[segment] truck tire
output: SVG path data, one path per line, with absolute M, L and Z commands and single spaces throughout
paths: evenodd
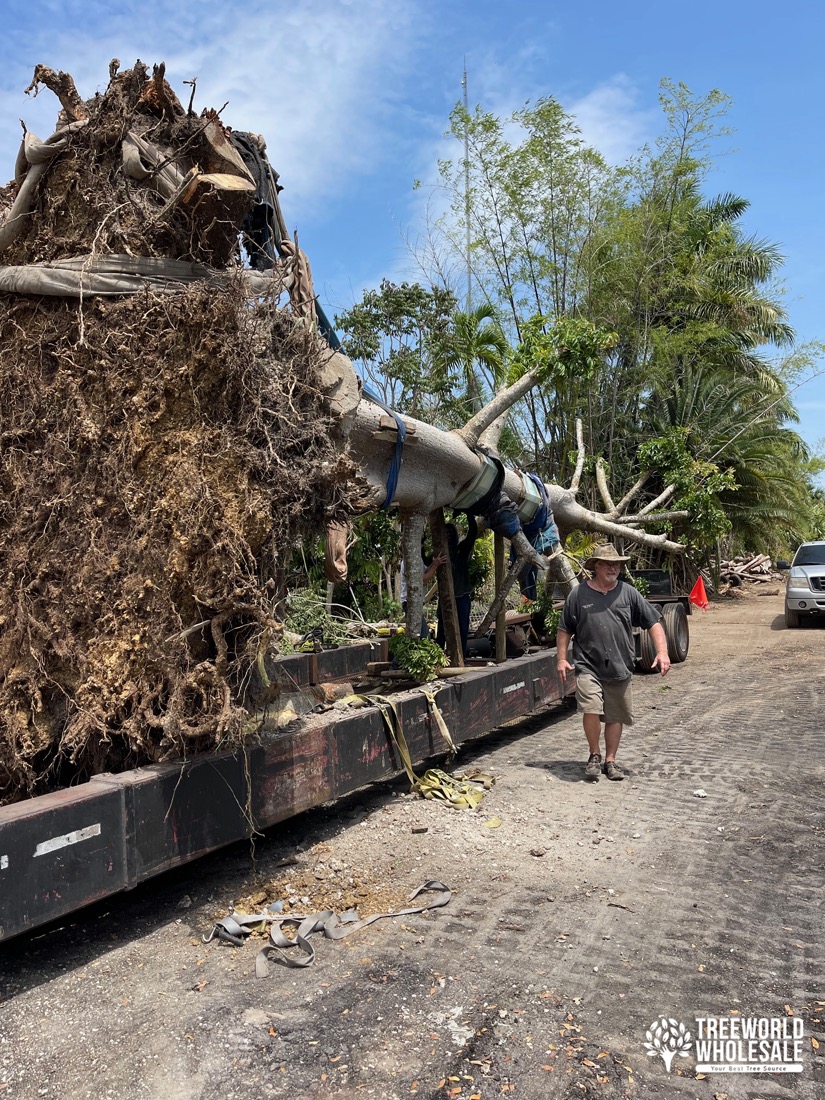
M 801 616 L 799 612 L 791 609 L 790 610 L 786 605 L 784 614 L 785 620 L 786 629 L 799 628 Z
M 689 630 L 687 614 L 683 606 L 677 603 L 672 603 L 664 605 L 663 612 L 663 623 L 667 641 L 669 656 L 672 664 L 685 662 L 689 649 Z
M 639 645 L 640 649 L 639 660 L 639 671 L 646 674 L 649 674 L 655 671 L 652 667 L 653 661 L 657 655 L 655 646 L 647 630 L 642 630 L 639 636 Z

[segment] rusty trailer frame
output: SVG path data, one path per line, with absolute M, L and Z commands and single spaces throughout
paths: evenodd
M 132 888 L 146 880 L 374 782 L 398 776 L 403 767 L 377 707 L 346 711 L 336 708 L 282 730 L 264 724 L 259 740 L 243 750 L 198 756 L 189 761 L 148 766 L 118 774 L 99 775 L 82 784 L 0 808 L 0 943 L 104 898 Z M 506 722 L 529 715 L 565 695 L 557 675 L 554 650 L 547 649 L 493 666 L 471 669 L 439 686 L 436 699 L 456 744 L 483 735 Z M 283 658 L 278 664 L 296 687 L 352 678 L 369 660 L 386 659 L 386 641 Z M 415 689 L 397 694 L 398 715 L 415 763 L 444 752 L 444 744 L 422 693 Z

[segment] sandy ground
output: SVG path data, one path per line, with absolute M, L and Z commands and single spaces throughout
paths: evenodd
M 750 593 L 691 616 L 691 655 L 666 678 L 636 677 L 637 723 L 626 735 L 619 758 L 629 773 L 624 783 L 586 783 L 581 776 L 586 749 L 577 715 L 561 704 L 462 747 L 457 768 L 481 767 L 497 779 L 475 813 L 412 798 L 401 779 L 300 816 L 250 845 L 238 845 L 0 948 L 0 1099 L 40 1097 L 190 1100 L 242 1097 L 420 1098 L 689 1097 L 735 1100 L 825 1096 L 825 984 L 822 980 L 823 882 L 822 742 L 825 624 L 785 630 L 781 596 Z M 417 915 L 383 919 L 336 942 L 315 935 L 317 958 L 310 969 L 290 969 L 272 961 L 267 978 L 255 978 L 256 935 L 239 947 L 200 938 L 232 904 L 249 912 L 278 899 L 295 913 L 358 905 L 362 915 L 403 905 L 410 890 L 434 878 L 454 891 L 446 907 Z M 697 1073 L 694 1049 L 667 1069 L 658 1053 L 648 1058 L 645 1034 L 660 1017 L 672 1018 L 695 1034 L 697 1017 L 714 1017 L 799 1019 L 802 1029 L 802 1073 Z

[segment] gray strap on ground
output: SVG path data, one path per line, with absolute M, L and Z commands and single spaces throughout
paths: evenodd
M 356 911 L 350 910 L 340 916 L 331 911 L 302 917 L 298 915 L 274 919 L 270 927 L 270 944 L 260 950 L 256 958 L 256 977 L 267 977 L 269 973 L 268 961 L 270 957 L 290 967 L 308 967 L 315 959 L 314 947 L 308 936 L 321 931 L 327 939 L 340 939 L 380 919 L 415 914 L 445 906 L 451 900 L 452 890 L 439 881 L 430 880 L 415 890 L 407 900 L 412 901 L 424 891 L 432 892 L 437 895 L 426 904 L 374 915 L 360 919 Z M 284 926 L 296 928 L 294 938 L 287 937 L 281 930 Z

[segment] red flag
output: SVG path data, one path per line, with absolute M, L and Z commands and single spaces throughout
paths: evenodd
M 709 603 L 701 574 L 698 578 L 689 595 L 689 601 L 703 610 L 708 609 Z

